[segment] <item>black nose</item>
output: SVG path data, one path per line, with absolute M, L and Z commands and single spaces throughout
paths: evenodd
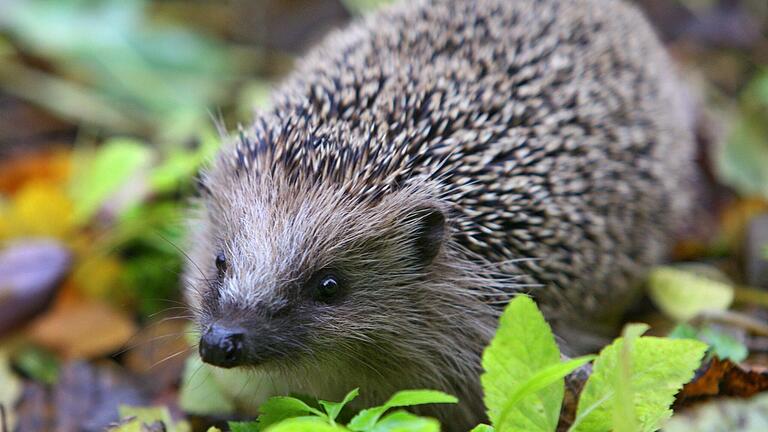
M 240 365 L 243 359 L 243 346 L 244 334 L 242 330 L 229 328 L 214 324 L 205 332 L 201 339 L 199 346 L 199 352 L 201 357 L 204 362 L 217 366 L 228 368 Z

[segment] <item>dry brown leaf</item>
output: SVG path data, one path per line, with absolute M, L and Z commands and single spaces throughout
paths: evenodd
M 675 409 L 686 407 L 702 401 L 717 397 L 736 397 L 747 398 L 761 392 L 768 391 L 768 370 L 762 367 L 749 367 L 736 364 L 730 361 L 713 358 L 709 363 L 698 371 L 695 379 L 684 386 L 678 395 L 675 404 Z
M 71 169 L 70 152 L 58 150 L 16 157 L 0 163 L 0 194 L 13 195 L 24 185 L 32 180 L 43 181 L 54 184 L 61 184 L 66 182 L 70 175 Z
M 66 358 L 91 358 L 115 352 L 127 342 L 136 332 L 136 325 L 128 315 L 115 309 L 104 302 L 88 299 L 61 298 L 51 310 L 30 324 L 27 330 L 28 336 L 35 342 L 59 353 Z
M 733 202 L 724 209 L 721 215 L 720 222 L 720 228 L 723 238 L 735 251 L 742 242 L 749 222 L 756 216 L 768 211 L 768 202 L 760 198 L 749 198 L 747 199 L 740 199 Z

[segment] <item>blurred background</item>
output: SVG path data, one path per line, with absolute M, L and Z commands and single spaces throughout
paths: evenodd
M 161 406 L 177 421 L 179 430 L 248 415 L 241 380 L 235 385 L 200 364 L 195 357 L 178 281 L 183 254 L 183 213 L 198 167 L 216 151 L 220 137 L 217 125 L 229 130 L 250 120 L 253 107 L 267 105 L 270 88 L 291 68 L 292 61 L 329 30 L 387 2 L 379 0 L 1 0 L 0 5 L 0 400 L 8 425 L 22 431 L 97 431 L 118 420 L 118 405 Z M 764 0 L 638 0 L 681 66 L 686 80 L 700 94 L 702 126 L 699 135 L 704 178 L 700 209 L 675 251 L 675 260 L 704 262 L 735 286 L 737 312 L 759 324 L 766 322 L 768 271 L 768 3 Z M 768 365 L 768 335 L 736 329 L 728 333 L 746 360 Z M 650 307 L 640 312 L 663 328 L 667 319 Z

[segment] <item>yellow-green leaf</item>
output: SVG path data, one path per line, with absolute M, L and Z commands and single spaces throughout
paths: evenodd
M 728 284 L 692 272 L 670 267 L 658 267 L 652 271 L 649 279 L 650 295 L 655 304 L 667 315 L 678 321 L 688 321 L 704 311 L 720 311 L 728 309 L 733 300 L 734 294 L 733 287 Z
M 147 168 L 153 156 L 153 152 L 151 148 L 136 140 L 128 138 L 114 138 L 103 144 L 93 155 L 86 155 L 80 154 L 79 165 L 75 171 L 71 186 L 71 192 L 75 207 L 74 212 L 75 220 L 79 223 L 85 223 L 99 210 L 110 197 L 129 182 L 136 182 L 134 175 L 143 168 Z
M 639 337 L 629 353 L 630 363 L 629 385 L 634 391 L 632 399 L 633 408 L 639 431 L 655 431 L 672 413 L 670 407 L 676 394 L 684 384 L 691 379 L 707 348 L 706 344 L 697 341 L 650 337 Z M 593 366 L 593 371 L 582 392 L 578 403 L 576 419 L 570 430 L 578 432 L 608 431 L 613 429 L 615 404 L 620 403 L 616 387 L 617 383 L 616 374 L 621 366 L 624 338 L 619 338 L 601 351 Z M 626 380 L 621 380 L 621 385 L 626 385 Z
M 549 368 L 560 368 L 560 353 L 550 327 L 532 300 L 525 296 L 518 296 L 510 302 L 501 318 L 499 327 L 494 338 L 483 354 L 482 365 L 485 371 L 481 377 L 484 393 L 484 399 L 492 425 L 498 431 L 537 431 L 550 432 L 556 429 L 564 393 L 563 373 L 558 373 L 551 376 L 549 380 L 530 387 L 532 380 L 540 372 Z M 528 385 L 532 391 L 524 391 Z

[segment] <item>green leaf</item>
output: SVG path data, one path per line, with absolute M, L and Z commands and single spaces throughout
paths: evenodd
M 189 182 L 202 164 L 214 156 L 219 146 L 219 137 L 212 131 L 206 129 L 199 134 L 199 139 L 195 140 L 197 147 L 193 149 L 178 145 L 170 146 L 170 150 L 160 164 L 152 169 L 149 176 L 149 182 L 153 192 L 162 193 L 176 190 L 182 184 Z
M 83 88 L 108 103 L 109 107 L 130 118 L 139 126 L 150 124 L 160 128 L 169 118 L 194 117 L 205 122 L 206 110 L 225 97 L 235 71 L 241 62 L 227 46 L 164 20 L 154 18 L 146 0 L 68 1 L 25 0 L 8 2 L 0 18 L 0 29 L 10 34 L 23 49 L 50 62 L 58 73 L 84 83 Z M 28 96 L 62 112 L 61 101 L 44 99 L 46 86 L 26 85 Z M 88 115 L 95 110 L 73 104 L 70 115 L 92 122 Z
M 710 353 L 721 359 L 729 359 L 734 362 L 740 362 L 745 360 L 749 354 L 748 348 L 741 342 L 729 334 L 710 325 L 705 325 L 701 330 L 686 324 L 680 324 L 669 333 L 668 337 L 678 339 L 695 339 L 707 343 L 710 347 Z
M 518 296 L 510 302 L 502 316 L 495 336 L 483 354 L 482 365 L 485 371 L 481 377 L 488 416 L 495 429 L 505 431 L 554 431 L 558 422 L 564 391 L 564 383 L 561 374 L 581 361 L 588 361 L 582 358 L 564 367 L 560 362 L 560 353 L 551 330 L 533 301 L 525 296 Z M 511 396 L 521 399 L 510 401 Z M 547 370 L 541 375 L 536 375 L 543 370 Z
M 396 393 L 385 403 L 385 406 L 392 408 L 393 407 L 402 407 L 438 403 L 457 403 L 458 401 L 456 397 L 436 390 L 404 390 Z
M 387 415 L 377 423 L 372 432 L 440 432 L 440 423 L 435 419 L 425 417 L 421 417 L 402 410 Z
M 347 429 L 339 425 L 332 425 L 327 422 L 327 420 L 320 417 L 312 416 L 306 416 L 302 417 L 295 417 L 286 419 L 263 430 L 266 432 L 330 432 L 347 431 Z
M 710 326 L 705 326 L 699 333 L 698 339 L 710 345 L 712 353 L 721 359 L 729 359 L 734 362 L 742 362 L 748 357 L 749 353 L 748 348 L 741 342 L 729 334 Z
M 150 425 L 160 421 L 168 432 L 188 432 L 191 430 L 189 424 L 183 421 L 174 423 L 170 414 L 166 407 L 136 407 L 121 405 L 119 408 L 119 414 L 121 418 L 132 418 L 132 420 L 118 427 L 115 431 L 123 432 L 142 431 L 146 429 L 141 425 Z
M 308 405 L 299 399 L 293 397 L 283 396 L 269 398 L 260 408 L 259 425 L 263 429 L 289 418 L 306 416 L 308 414 L 314 414 L 328 423 L 328 418 L 326 414 Z
M 506 424 L 506 419 L 504 413 L 512 413 L 515 405 L 525 398 L 538 392 L 563 378 L 574 370 L 586 363 L 594 359 L 596 355 L 590 355 L 577 358 L 561 363 L 550 365 L 538 371 L 525 382 L 519 386 L 509 395 L 498 424 Z
M 494 432 L 494 428 L 492 426 L 484 424 L 479 424 L 469 432 Z
M 53 384 L 57 381 L 59 372 L 59 365 L 57 357 L 53 354 L 38 347 L 30 346 L 16 353 L 14 364 L 27 375 L 40 382 L 47 384 Z
M 254 108 L 265 110 L 270 108 L 270 98 L 273 88 L 273 84 L 267 81 L 257 79 L 243 85 L 238 92 L 239 97 L 237 103 L 238 111 L 241 118 L 253 118 Z
M 650 337 L 639 337 L 630 351 L 630 387 L 634 390 L 633 409 L 640 431 L 653 431 L 658 429 L 663 421 L 671 416 L 672 412 L 669 408 L 682 385 L 691 379 L 706 350 L 706 345 L 697 341 Z M 601 351 L 593 366 L 593 371 L 582 392 L 578 403 L 576 419 L 570 430 L 590 432 L 612 430 L 614 406 L 618 401 L 616 385 L 616 372 L 620 365 L 624 339 L 619 338 Z
M 685 322 L 706 311 L 718 311 L 727 310 L 733 300 L 734 294 L 733 287 L 725 283 L 687 271 L 681 270 L 671 267 L 657 267 L 652 272 L 649 279 L 650 296 L 653 301 L 665 314 L 678 321 Z
M 752 82 L 748 91 L 754 91 L 754 94 L 760 103 L 765 106 L 768 106 L 768 70 L 762 69 L 755 77 Z
M 764 108 L 760 109 L 752 106 L 753 104 L 748 101 L 743 103 L 737 117 L 733 122 L 729 135 L 717 155 L 716 162 L 718 176 L 722 182 L 734 188 L 743 195 L 760 195 L 768 198 L 768 127 L 765 121 Z M 753 86 L 748 86 L 745 92 L 745 96 L 749 96 Z
M 435 403 L 457 403 L 458 401 L 455 397 L 438 391 L 430 390 L 406 390 L 395 393 L 385 404 L 360 411 L 350 422 L 347 427 L 354 431 L 371 431 L 374 427 L 380 418 L 388 409 L 396 407 L 402 407 Z
M 258 421 L 242 422 L 237 422 L 229 421 L 228 425 L 230 432 L 259 432 L 260 430 Z
M 196 354 L 188 358 L 185 365 L 179 399 L 180 406 L 186 412 L 203 415 L 227 414 L 235 412 L 235 402 L 221 388 L 220 384 L 216 380 L 210 367 L 204 364 Z
M 334 424 L 337 417 L 340 412 L 345 405 L 357 397 L 359 393 L 359 389 L 355 388 L 348 393 L 340 403 L 332 402 L 321 400 L 318 401 L 323 407 L 328 416 L 331 423 Z
M 634 393 L 633 384 L 631 381 L 631 365 L 634 345 L 636 340 L 650 328 L 647 324 L 628 324 L 623 331 L 623 342 L 620 354 L 619 365 L 613 376 L 613 388 L 616 389 L 616 401 L 613 406 L 613 430 L 616 432 L 634 432 L 638 429 L 637 422 L 634 411 Z
M 71 192 L 74 203 L 74 216 L 77 223 L 85 223 L 122 187 L 140 170 L 147 167 L 151 160 L 153 155 L 152 149 L 138 141 L 127 138 L 113 138 L 102 145 L 93 155 L 82 160 L 75 172 L 72 182 Z
M 666 336 L 673 339 L 698 339 L 698 329 L 691 325 L 687 324 L 679 324 L 673 328 L 674 329 Z

